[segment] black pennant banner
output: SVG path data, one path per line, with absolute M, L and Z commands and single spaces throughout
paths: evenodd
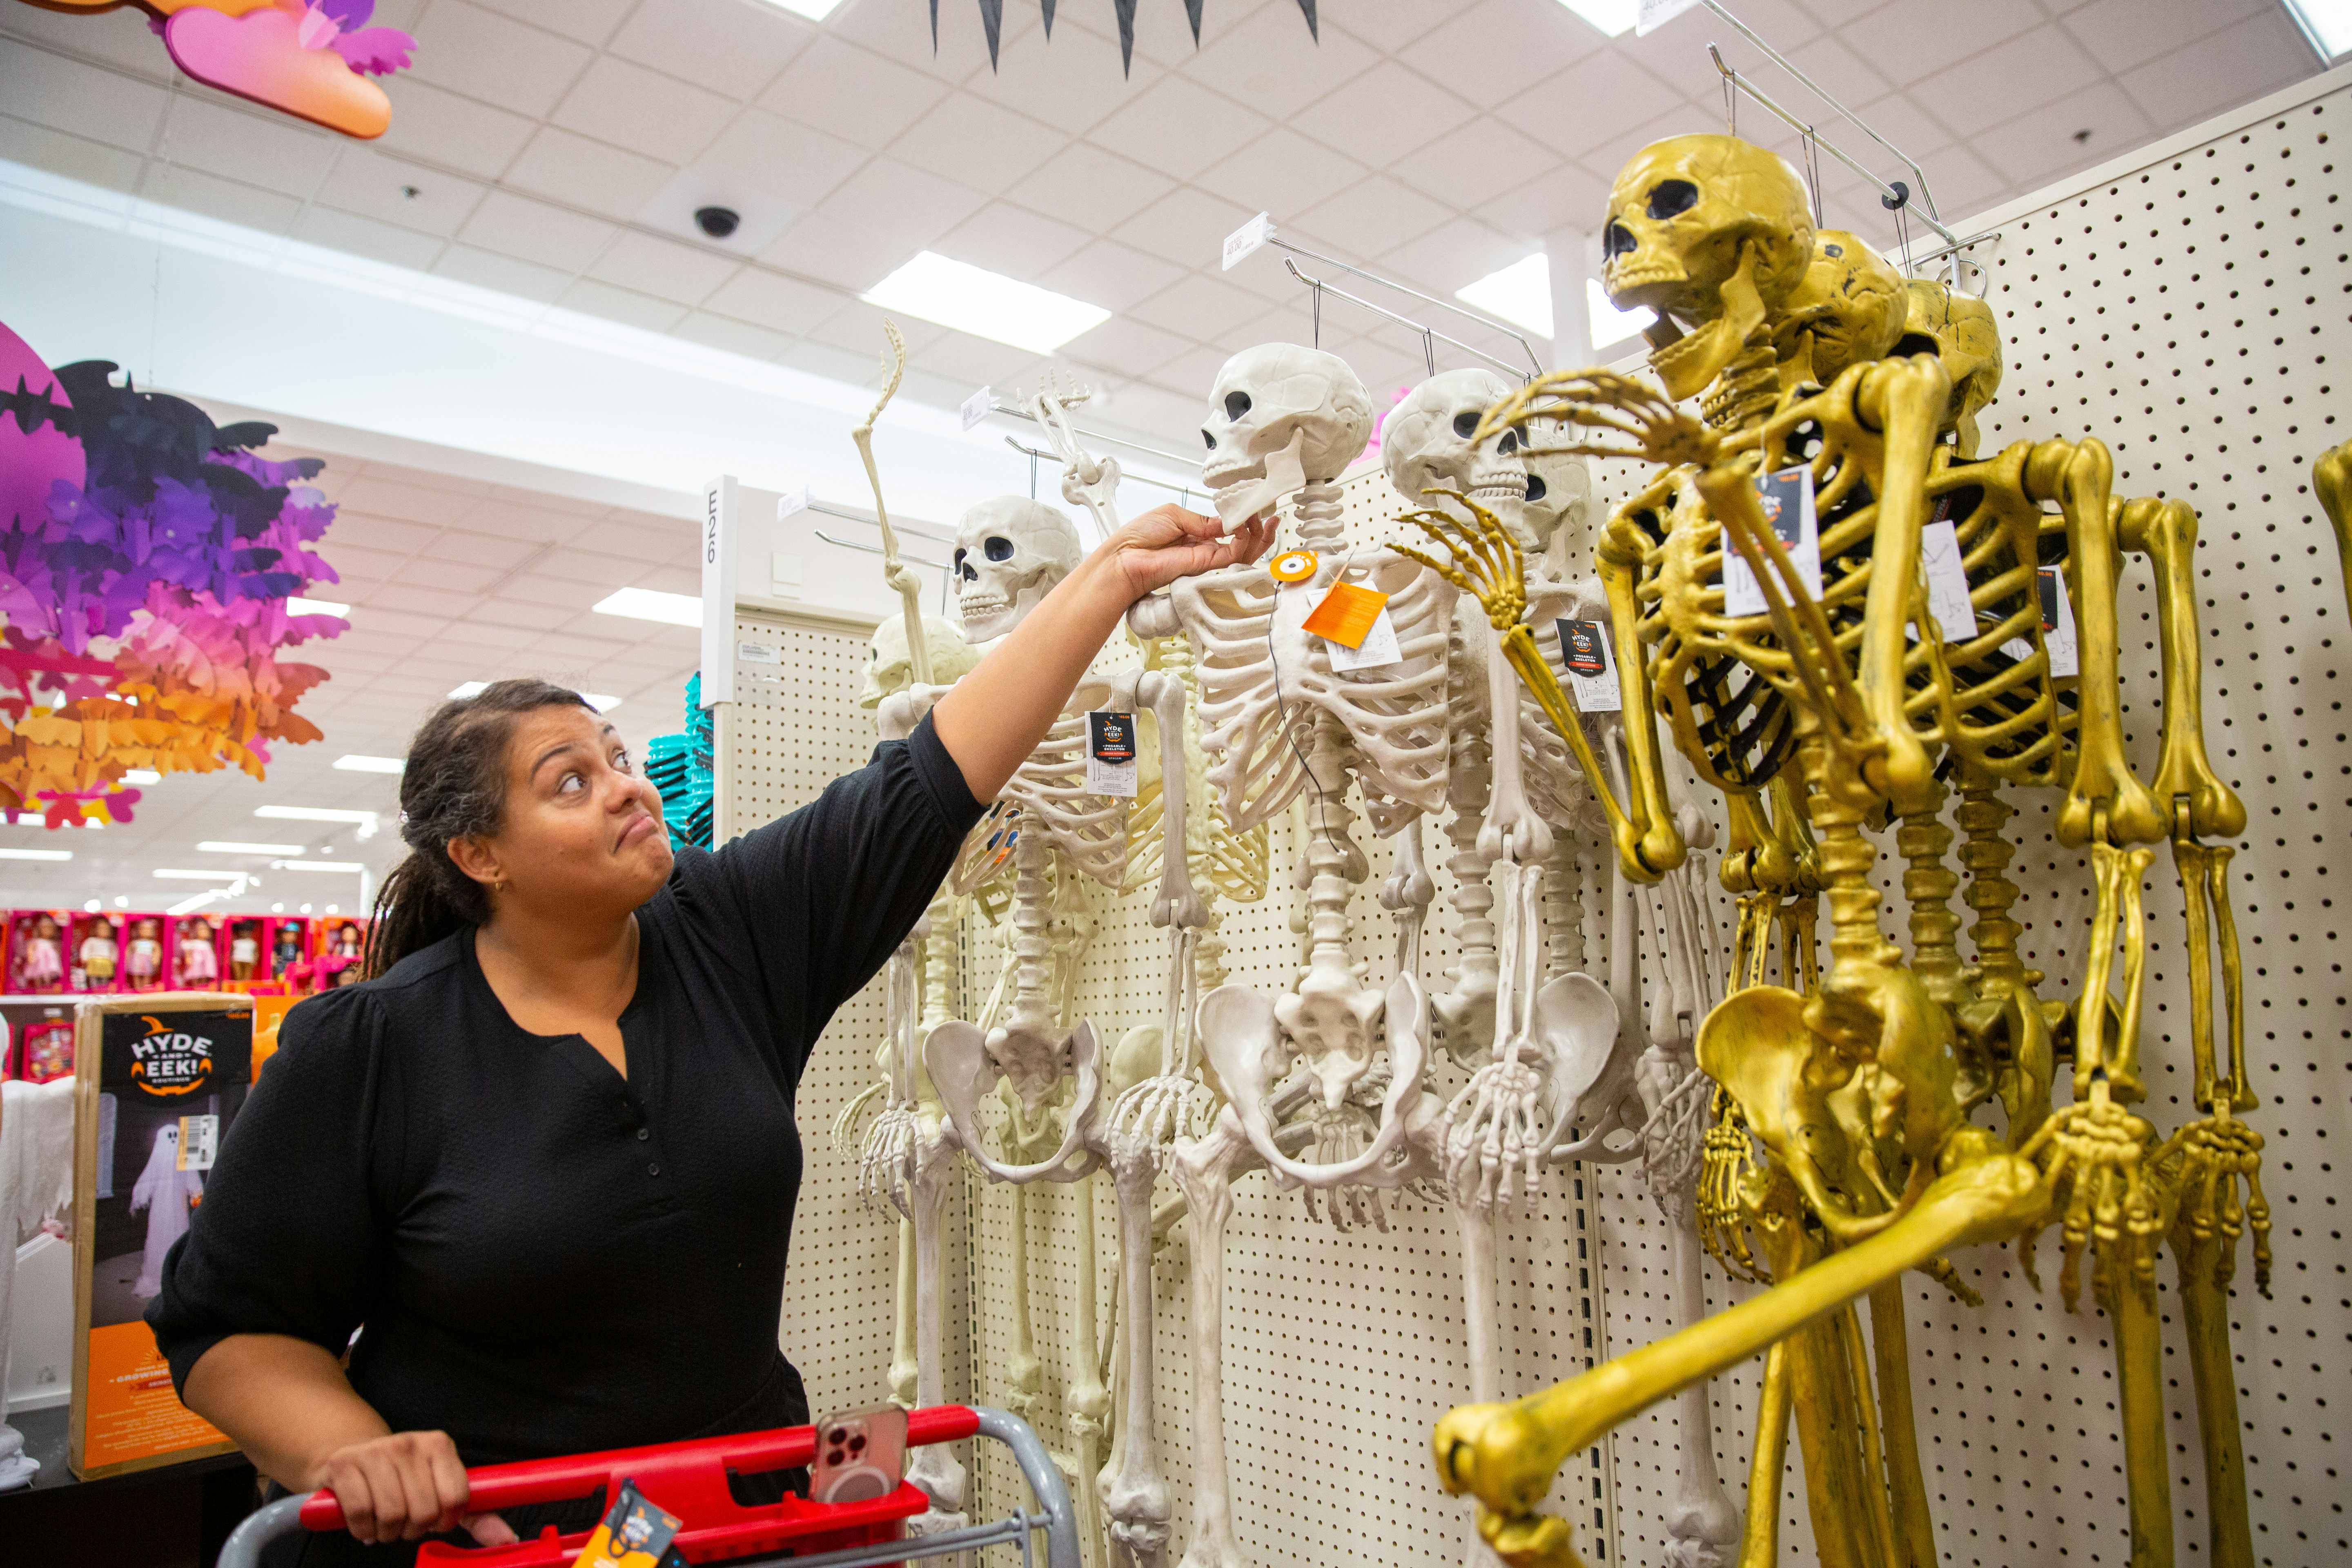
M 1113 0 L 1120 43 L 1123 74 L 1131 76 L 1137 0 Z M 997 68 L 1001 42 L 1003 0 L 977 0 L 988 47 L 992 72 Z M 1201 42 L 1205 0 L 1182 0 L 1196 49 Z M 1318 0 L 1297 0 L 1312 37 L 1319 44 Z M 1045 38 L 1050 42 L 1058 0 L 1039 0 Z M 929 21 L 935 57 L 939 48 L 939 0 L 929 0 Z

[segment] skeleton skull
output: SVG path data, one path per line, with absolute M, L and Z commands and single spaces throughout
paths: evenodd
M 869 644 L 865 682 L 856 702 L 862 710 L 873 711 L 886 697 L 909 687 L 913 678 L 903 615 L 887 615 L 877 626 Z M 933 684 L 950 686 L 978 665 L 979 658 L 954 626 L 940 617 L 924 616 L 923 625 Z
M 1687 397 L 1705 388 L 1739 353 L 1747 338 L 1802 279 L 1812 258 L 1813 229 L 1804 184 L 1785 159 L 1725 134 L 1695 134 L 1662 141 L 1641 151 L 1620 173 L 1612 187 L 1603 237 L 1605 289 L 1619 309 L 1647 307 L 1660 313 L 1659 326 L 1652 330 L 1652 363 L 1674 397 Z
M 1594 529 L 1591 514 L 1591 478 L 1588 460 L 1582 455 L 1553 449 L 1574 437 L 1569 433 L 1548 434 L 1549 426 L 1530 430 L 1528 447 L 1522 449 L 1527 470 L 1527 493 L 1520 514 L 1530 536 L 1543 548 L 1554 576 L 1583 575 L 1593 571 Z
M 1796 379 L 1825 386 L 1850 365 L 1886 357 L 1903 334 L 1909 300 L 1901 274 L 1865 242 L 1844 231 L 1821 230 L 1815 236 L 1812 258 L 1806 273 L 1789 296 L 1774 332 L 1780 359 L 1793 367 Z
M 1492 372 L 1475 368 L 1445 372 L 1425 380 L 1391 411 L 1382 428 L 1382 457 L 1391 483 L 1412 505 L 1448 507 L 1445 499 L 1426 497 L 1423 491 L 1440 487 L 1466 492 L 1525 535 L 1517 516 L 1529 487 L 1517 431 L 1507 428 L 1482 443 L 1472 439 L 1486 409 L 1508 395 L 1510 385 Z M 1521 543 L 1539 542 L 1528 534 Z
M 1002 497 L 976 505 L 961 520 L 952 560 L 964 637 L 974 646 L 1006 635 L 1076 566 L 1082 552 L 1078 535 L 1069 519 L 1059 510 L 1024 497 Z
M 1894 352 L 1903 354 L 1931 353 L 1939 355 L 1953 385 L 1953 403 L 1948 420 L 1958 432 L 1959 455 L 1969 458 L 1976 453 L 1979 437 L 1975 416 L 1995 398 L 2002 374 L 2001 345 L 1997 321 L 1990 306 L 1979 298 L 1951 292 L 1944 285 L 1927 279 L 1909 281 L 1906 328 Z
M 1282 498 L 1307 483 L 1329 483 L 1361 452 L 1370 435 L 1372 412 L 1370 398 L 1355 372 L 1335 355 L 1295 344 L 1271 343 L 1244 351 L 1226 362 L 1214 382 L 1202 434 L 1209 452 L 1202 475 L 1228 531 L 1272 510 Z

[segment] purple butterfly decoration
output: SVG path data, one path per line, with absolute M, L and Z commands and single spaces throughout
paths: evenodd
M 413 37 L 395 28 L 368 26 L 375 0 L 308 0 L 299 36 L 305 47 L 331 47 L 355 73 L 381 76 L 409 68 L 416 45 Z

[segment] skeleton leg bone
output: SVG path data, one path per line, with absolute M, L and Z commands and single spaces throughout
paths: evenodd
M 1170 1536 L 1171 1492 L 1158 1468 L 1153 1408 L 1152 1203 L 1158 1149 L 1144 1140 L 1112 1136 L 1108 1156 L 1117 1194 L 1120 1235 L 1119 1291 L 1128 1331 L 1123 1337 L 1125 1351 L 1118 1379 L 1123 1400 L 1118 1421 L 1117 1470 L 1107 1478 L 1105 1491 L 1112 1542 L 1121 1559 L 1135 1568 L 1160 1568 Z

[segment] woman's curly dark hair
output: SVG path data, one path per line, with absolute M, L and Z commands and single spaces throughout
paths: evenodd
M 593 705 L 575 691 L 537 679 L 496 681 L 473 697 L 445 702 L 416 732 L 407 753 L 400 788 L 401 836 L 410 852 L 385 879 L 375 900 L 363 963 L 366 978 L 375 978 L 404 958 L 455 932 L 484 923 L 491 913 L 486 889 L 458 868 L 447 852 L 451 839 L 496 833 L 505 815 L 507 751 L 518 717 L 546 707 L 577 706 L 593 712 Z

